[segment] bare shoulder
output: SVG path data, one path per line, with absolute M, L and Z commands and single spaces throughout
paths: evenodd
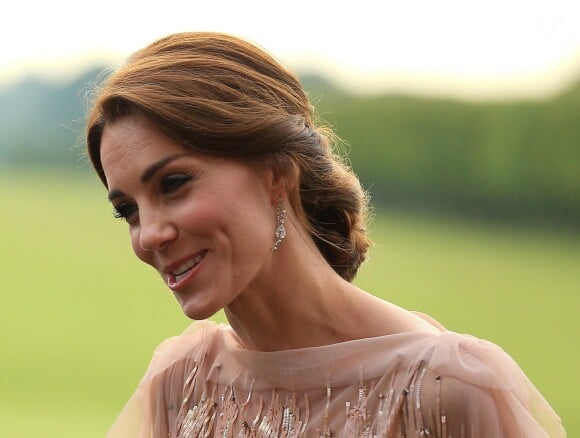
M 416 332 L 438 334 L 446 329 L 434 319 L 422 313 L 408 310 L 389 301 L 377 297 L 370 293 L 355 287 L 356 293 L 356 308 L 360 312 L 351 319 L 364 322 L 359 328 L 364 329 L 376 336 L 410 332 Z

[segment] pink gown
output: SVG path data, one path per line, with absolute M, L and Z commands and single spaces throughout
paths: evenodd
M 513 438 L 566 437 L 565 432 L 558 417 L 514 361 L 499 347 L 487 341 L 441 329 L 440 333 L 408 332 L 350 341 L 331 345 L 275 352 L 260 352 L 242 349 L 236 336 L 229 326 L 204 321 L 194 323 L 181 335 L 167 340 L 159 346 L 142 381 L 108 433 L 108 438 L 263 437 L 364 437 Z

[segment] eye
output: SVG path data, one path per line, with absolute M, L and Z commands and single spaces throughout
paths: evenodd
M 186 174 L 173 174 L 166 176 L 162 179 L 160 184 L 161 188 L 161 192 L 164 194 L 170 194 L 175 192 L 185 184 L 192 180 L 193 176 Z
M 132 223 L 135 219 L 138 210 L 136 206 L 132 204 L 124 203 L 126 204 L 121 204 L 113 207 L 113 215 L 115 218 L 122 219 L 128 222 L 128 223 Z

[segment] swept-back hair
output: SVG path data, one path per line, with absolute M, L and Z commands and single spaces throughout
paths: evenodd
M 313 109 L 298 79 L 263 50 L 240 38 L 220 33 L 195 32 L 175 34 L 161 39 L 135 53 L 97 89 L 88 117 L 87 130 L 87 144 L 89 157 L 102 182 L 107 185 L 100 157 L 100 146 L 105 125 L 131 114 L 144 115 L 170 138 L 193 151 L 205 154 L 268 164 L 277 174 L 293 176 L 296 180 L 295 190 L 288 195 L 293 208 L 329 264 L 345 279 L 352 280 L 365 257 L 370 244 L 365 227 L 368 199 L 356 176 L 332 149 L 337 139 L 330 129 L 315 121 Z

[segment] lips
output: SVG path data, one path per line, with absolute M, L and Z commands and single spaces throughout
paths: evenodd
M 195 255 L 172 265 L 166 270 L 168 286 L 173 290 L 183 287 L 193 276 L 199 266 L 209 250 L 205 249 Z

